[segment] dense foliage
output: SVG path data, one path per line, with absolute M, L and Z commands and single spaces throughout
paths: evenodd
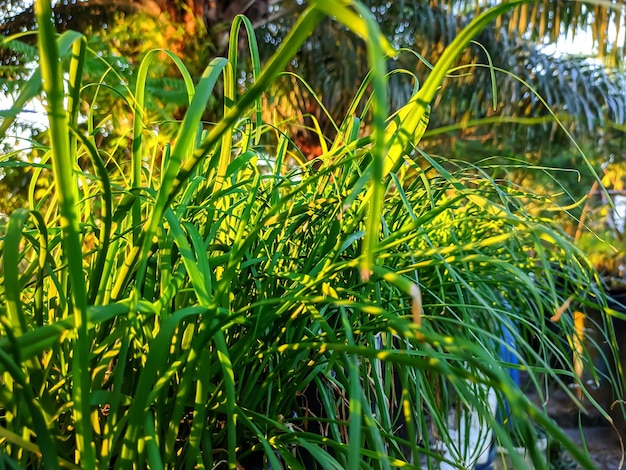
M 236 17 L 226 57 L 211 60 L 196 83 L 176 54 L 154 50 L 141 60 L 132 89 L 120 80 L 115 115 L 98 116 L 103 82 L 82 81 L 89 54 L 86 37 L 74 32 L 54 35 L 49 1 L 37 1 L 40 66 L 15 102 L 18 108 L 44 88 L 50 125 L 32 160 L 28 207 L 11 212 L 2 243 L 0 371 L 1 461 L 7 466 L 90 468 L 217 468 L 253 465 L 300 468 L 307 460 L 320 468 L 396 468 L 409 465 L 432 466 L 445 458 L 453 465 L 470 465 L 491 442 L 485 437 L 478 448 L 465 441 L 461 430 L 470 408 L 504 448 L 520 438 L 532 451 L 538 427 L 562 444 L 588 469 L 591 461 L 523 392 L 508 370 L 526 369 L 543 400 L 541 382 L 548 379 L 571 395 L 567 383 L 574 382 L 586 393 L 573 364 L 590 358 L 583 348 L 569 349 L 576 335 L 574 318 L 566 313 L 549 329 L 546 320 L 573 300 L 596 295 L 594 271 L 554 219 L 540 218 L 529 204 L 557 212 L 549 196 L 533 194 L 502 176 L 521 164 L 477 165 L 430 155 L 419 148 L 437 89 L 471 39 L 510 6 L 500 6 L 478 17 L 456 37 L 425 81 L 396 113 L 388 112 L 386 54 L 396 54 L 361 3 L 320 1 L 308 6 L 263 69 L 250 21 Z M 367 39 L 371 72 L 355 93 L 333 137 L 320 140 L 321 156 L 309 163 L 280 120 L 270 121 L 265 107 L 285 67 L 327 14 Z M 188 107 L 181 120 L 164 121 L 148 111 L 152 93 L 149 70 L 171 60 L 181 75 Z M 238 81 L 240 30 L 245 30 L 252 58 L 249 84 Z M 101 137 L 125 120 L 133 131 L 103 146 Z M 224 97 L 219 119 L 212 123 L 202 118 L 215 96 Z M 493 398 L 512 415 L 497 421 L 489 403 Z

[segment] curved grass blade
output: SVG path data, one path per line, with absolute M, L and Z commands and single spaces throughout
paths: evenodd
M 142 264 L 137 274 L 138 278 L 136 283 L 138 286 L 142 285 L 147 261 L 146 256 L 152 241 L 152 237 L 156 232 L 163 216 L 171 200 L 171 193 L 172 187 L 183 182 L 180 178 L 187 179 L 180 174 L 179 169 L 186 155 L 193 151 L 198 125 L 210 96 L 219 77 L 228 63 L 227 59 L 219 58 L 213 60 L 206 69 L 194 92 L 189 108 L 185 116 L 174 147 L 170 155 L 166 171 L 156 197 L 156 202 L 151 214 L 144 226 L 140 242 L 135 243 L 131 253 L 126 260 L 123 268 L 113 289 L 112 298 L 117 299 L 126 285 L 132 269 L 139 257 Z M 140 155 L 136 154 L 135 158 L 140 161 Z M 140 173 L 140 167 L 134 170 Z
M 254 28 L 250 20 L 243 15 L 239 15 L 234 18 L 231 28 L 229 47 L 229 61 L 232 66 L 233 73 L 237 76 L 238 66 L 239 34 L 242 24 L 245 29 L 248 41 L 252 68 L 252 77 L 254 82 L 261 73 L 261 62 Z M 254 129 L 260 129 L 262 122 L 262 105 L 260 95 L 255 102 L 255 114 Z M 255 142 L 258 144 L 261 134 L 257 131 Z M 236 103 L 233 101 L 232 106 Z M 228 109 L 230 112 L 231 105 Z
M 42 89 L 42 76 L 41 69 L 37 68 L 28 80 L 23 86 L 15 102 L 10 110 L 2 112 L 3 121 L 0 125 L 0 140 L 4 138 L 6 132 L 13 123 L 20 112 L 22 112 L 26 104 L 41 93 Z M 60 55 L 64 56 L 72 45 L 81 38 L 80 34 L 74 31 L 66 31 L 57 39 L 58 43 L 57 45 Z
M 107 260 L 113 250 L 110 250 L 112 223 L 112 193 L 109 173 L 97 149 L 91 140 L 77 131 L 75 127 L 70 127 L 73 134 L 84 145 L 88 155 L 96 171 L 102 191 L 102 198 L 103 204 L 101 212 L 102 226 L 100 230 L 100 245 L 96 257 L 93 270 L 89 280 L 89 287 L 88 298 L 89 304 L 96 304 L 101 303 L 104 299 L 106 287 L 107 288 L 110 271 L 105 268 Z
M 19 336 L 27 331 L 26 319 L 22 309 L 22 301 L 21 297 L 22 289 L 19 281 L 20 251 L 19 247 L 23 228 L 29 215 L 29 211 L 19 208 L 10 216 L 4 243 L 4 281 L 6 300 L 6 309 L 8 317 L 7 326 Z
M 41 452 L 42 458 L 51 469 L 55 469 L 59 468 L 59 461 L 56 447 L 38 401 L 29 383 L 29 380 L 20 367 L 0 348 L 0 364 L 11 376 L 14 381 L 18 383 L 25 400 L 26 406 L 30 413 L 33 427 L 31 431 L 37 436 L 38 445 Z
M 189 73 L 180 58 L 170 51 L 160 49 L 156 49 L 149 52 L 143 59 L 137 73 L 137 78 L 136 89 L 134 97 L 134 120 L 133 135 L 132 158 L 132 172 L 131 183 L 133 188 L 142 188 L 142 165 L 143 157 L 142 150 L 143 148 L 142 143 L 143 139 L 145 94 L 149 70 L 152 63 L 161 53 L 167 55 L 174 63 L 182 74 L 186 89 L 189 101 L 191 104 L 195 92 L 192 79 Z M 139 238 L 141 226 L 143 222 L 141 219 L 141 207 L 138 199 L 134 204 L 132 210 L 133 242 L 135 246 L 140 244 Z

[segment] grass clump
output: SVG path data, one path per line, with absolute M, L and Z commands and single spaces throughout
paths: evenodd
M 512 446 L 509 429 L 491 415 L 489 399 L 509 403 L 517 432 L 532 443 L 535 421 L 591 469 L 589 459 L 519 390 L 506 369 L 523 366 L 538 384 L 542 373 L 564 383 L 547 359 L 552 354 L 565 362 L 564 375 L 575 380 L 562 338 L 573 332 L 573 323 L 564 316 L 558 333 L 545 327 L 545 319 L 569 297 L 554 279 L 556 265 L 584 295 L 593 281 L 592 269 L 556 224 L 527 213 L 523 204 L 533 195 L 511 187 L 480 168 L 424 154 L 416 147 L 428 121 L 428 105 L 455 58 L 478 30 L 509 6 L 499 7 L 479 17 L 458 38 L 411 101 L 394 115 L 386 110 L 384 54 L 392 52 L 358 1 L 336 10 L 334 2 L 319 2 L 307 9 L 269 63 L 261 71 L 250 23 L 243 17 L 234 21 L 229 58 L 213 59 L 196 85 L 182 63 L 170 53 L 186 83 L 190 105 L 171 142 L 163 143 L 157 123 L 145 120 L 146 84 L 151 61 L 163 58 L 157 50 L 146 57 L 138 70 L 137 88 L 125 97 L 133 113 L 132 143 L 127 161 L 98 147 L 94 125 L 79 126 L 79 105 L 95 108 L 98 102 L 82 103 L 81 71 L 87 54 L 84 38 L 72 32 L 57 38 L 51 28 L 49 3 L 37 1 L 42 82 L 50 118 L 49 143 L 35 179 L 53 175 L 54 184 L 27 209 L 12 212 L 2 244 L 2 337 L 0 347 L 3 464 L 14 466 L 88 468 L 234 468 L 245 465 L 297 468 L 307 465 L 322 468 L 393 468 L 442 461 L 441 445 L 456 449 L 447 458 L 459 465 L 471 464 L 478 456 L 449 433 L 450 410 L 471 407 L 503 446 Z M 327 12 L 368 38 L 373 71 L 355 96 L 353 108 L 316 164 L 288 165 L 303 158 L 287 134 L 260 119 L 260 102 L 309 33 Z M 238 29 L 248 29 L 255 83 L 241 94 L 236 85 Z M 223 118 L 217 123 L 202 122 L 202 114 L 220 81 L 225 92 Z M 58 52 L 71 51 L 66 92 Z M 362 103 L 372 114 L 372 125 L 366 129 L 356 111 Z M 502 358 L 500 347 L 508 348 L 520 366 Z M 501 339 L 505 330 L 514 335 L 516 350 Z M 540 337 L 540 348 L 528 339 Z

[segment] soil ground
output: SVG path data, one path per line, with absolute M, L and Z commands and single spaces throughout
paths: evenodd
M 595 464 L 598 470 L 612 470 L 624 468 L 622 450 L 619 443 L 619 440 L 614 437 L 614 432 L 609 426 L 583 426 L 583 432 L 590 457 Z M 582 445 L 581 440 L 580 431 L 577 427 L 564 429 L 573 441 Z M 555 462 L 555 468 L 573 468 L 577 469 L 582 468 L 577 465 L 571 467 L 567 467 L 566 465 L 559 466 L 558 462 Z M 570 461 L 565 455 L 561 460 L 564 465 Z

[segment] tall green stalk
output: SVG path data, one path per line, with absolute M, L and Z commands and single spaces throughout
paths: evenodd
M 82 246 L 80 234 L 78 210 L 77 182 L 74 176 L 75 156 L 71 154 L 69 136 L 68 115 L 64 106 L 64 89 L 63 74 L 57 44 L 57 37 L 54 27 L 50 0 L 38 0 L 35 4 L 35 10 L 39 26 L 38 39 L 43 88 L 46 98 L 46 107 L 50 128 L 50 143 L 52 154 L 52 166 L 59 203 L 60 222 L 63 234 L 62 238 L 64 257 L 68 267 L 71 295 L 71 309 L 74 314 L 74 329 L 72 365 L 71 369 L 74 385 L 72 389 L 73 413 L 76 428 L 77 450 L 77 460 L 85 468 L 95 468 L 96 459 L 90 420 L 90 368 L 89 364 L 90 344 L 87 326 L 87 307 L 86 288 L 82 264 Z M 78 85 L 74 83 L 73 89 L 79 89 Z

